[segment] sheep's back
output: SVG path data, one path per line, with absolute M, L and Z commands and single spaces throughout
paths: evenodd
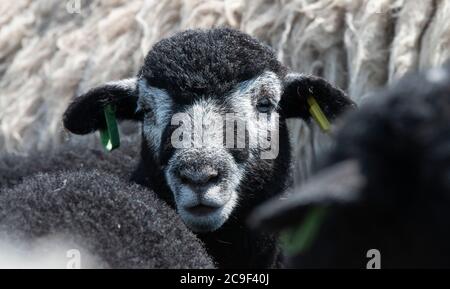
M 134 184 L 123 181 L 110 173 L 96 170 L 77 170 L 79 171 L 41 174 L 27 178 L 19 185 L 5 190 L 0 194 L 0 232 L 10 240 L 16 240 L 18 244 L 28 244 L 53 236 L 62 236 L 69 246 L 78 245 L 101 261 L 102 267 L 125 268 L 214 268 L 213 262 L 207 254 L 201 242 L 184 225 L 174 210 L 158 199 L 152 191 Z

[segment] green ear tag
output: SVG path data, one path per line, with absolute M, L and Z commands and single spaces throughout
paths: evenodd
M 313 209 L 306 215 L 305 219 L 301 225 L 295 228 L 286 230 L 281 233 L 280 237 L 280 241 L 283 249 L 285 253 L 291 256 L 302 252 L 308 249 L 312 245 L 326 214 L 326 207 L 318 207 Z
M 313 96 L 308 96 L 307 101 L 310 107 L 309 111 L 315 121 L 316 121 L 323 132 L 329 132 L 331 127 L 330 123 L 325 115 L 317 102 Z
M 100 130 L 100 134 L 101 142 L 104 147 L 107 151 L 112 151 L 120 146 L 120 140 L 117 122 L 115 115 L 115 109 L 112 104 L 107 104 L 104 109 L 104 113 L 106 125 L 105 129 Z

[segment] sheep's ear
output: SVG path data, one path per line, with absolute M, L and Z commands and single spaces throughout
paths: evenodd
M 282 115 L 286 118 L 301 118 L 308 121 L 313 117 L 317 121 L 314 110 L 319 107 L 327 121 L 331 121 L 350 108 L 356 108 L 355 103 L 348 97 L 344 91 L 332 85 L 324 79 L 316 76 L 291 73 L 286 76 L 284 83 L 284 88 L 280 103 L 281 111 Z M 311 104 L 315 103 L 315 107 Z
M 120 120 L 130 119 L 131 120 L 140 120 L 140 115 L 136 113 L 138 93 L 137 84 L 137 79 L 133 78 L 119 81 L 110 82 L 90 90 L 86 93 L 75 98 L 66 110 L 63 116 L 63 123 L 66 129 L 75 134 L 87 134 L 106 127 L 106 122 L 104 114 L 104 109 L 108 106 L 113 108 L 116 118 Z
M 349 160 L 337 164 L 324 170 L 316 175 L 300 188 L 295 188 L 282 197 L 271 200 L 258 207 L 250 216 L 248 221 L 251 228 L 273 231 L 279 231 L 299 224 L 313 211 L 318 208 L 320 209 L 330 207 L 347 206 L 357 202 L 359 198 L 359 192 L 365 183 L 365 179 L 361 174 L 357 161 Z

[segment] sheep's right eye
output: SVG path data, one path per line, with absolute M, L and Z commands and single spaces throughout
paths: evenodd
M 139 108 L 139 112 L 143 113 L 144 114 L 148 114 L 152 112 L 151 108 L 145 105 L 141 105 Z

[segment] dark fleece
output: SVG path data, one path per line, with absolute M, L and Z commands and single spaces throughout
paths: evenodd
M 340 267 L 364 267 L 368 259 L 364 257 L 368 249 L 377 248 L 381 253 L 381 261 L 383 268 L 396 267 L 450 267 L 450 194 L 450 68 L 447 68 L 447 79 L 438 84 L 429 82 L 424 74 L 418 74 L 405 78 L 392 89 L 379 93 L 377 102 L 366 106 L 349 118 L 337 136 L 337 145 L 328 161 L 328 165 L 346 159 L 357 159 L 367 183 L 360 193 L 360 199 L 354 203 L 331 211 L 327 221 L 322 229 L 323 235 L 315 245 L 309 256 L 304 258 L 305 265 Z M 330 259 L 316 258 L 328 254 Z
M 103 171 L 112 173 L 124 179 L 128 179 L 136 166 L 139 154 L 140 146 L 135 144 L 140 143 L 140 135 L 136 133 L 122 137 L 120 148 L 110 153 L 104 150 L 99 142 L 91 144 L 82 143 L 81 145 L 74 142 L 69 142 L 64 144 L 57 149 L 32 152 L 27 156 L 7 155 L 0 157 L 0 189 L 7 187 L 11 187 L 20 183 L 24 178 L 39 173 L 86 169 L 97 169 Z
M 208 30 L 190 30 L 177 34 L 172 37 L 162 40 L 155 45 L 145 58 L 145 62 L 139 76 L 144 77 L 151 85 L 165 89 L 179 102 L 188 101 L 194 96 L 222 97 L 240 82 L 254 77 L 267 70 L 282 75 L 287 71 L 277 59 L 272 49 L 248 35 L 229 28 L 221 28 Z
M 336 145 L 327 158 L 322 162 L 321 168 L 329 167 L 342 161 L 352 159 L 358 162 L 366 182 L 360 191 L 357 199 L 346 202 L 329 200 L 325 203 L 312 200 L 299 205 L 297 210 L 300 215 L 313 206 L 328 205 L 327 215 L 311 248 L 303 253 L 288 259 L 288 266 L 300 268 L 324 267 L 339 268 L 365 268 L 367 262 L 366 253 L 369 249 L 378 249 L 381 253 L 381 268 L 396 268 L 400 267 L 431 268 L 450 267 L 450 98 L 450 67 L 447 67 L 447 77 L 439 82 L 430 82 L 425 73 L 410 75 L 391 88 L 377 93 L 371 102 L 362 106 L 360 110 L 350 115 L 337 133 Z M 303 220 L 292 218 L 284 226 L 297 224 Z
M 174 211 L 156 197 L 154 193 L 143 187 L 123 181 L 109 173 L 100 172 L 95 170 L 81 170 L 74 172 L 62 172 L 50 174 L 41 174 L 25 179 L 23 183 L 11 189 L 4 190 L 0 195 L 0 231 L 15 239 L 29 241 L 56 234 L 70 237 L 78 245 L 99 257 L 108 267 L 115 268 L 214 268 L 213 263 L 199 240 L 188 230 Z
M 448 190 L 448 179 L 450 155 L 450 67 L 446 67 L 447 74 L 446 79 L 438 83 L 433 83 L 427 80 L 425 73 L 410 75 L 400 81 L 393 87 L 380 92 L 373 97 L 374 101 L 367 103 L 356 113 L 349 115 L 344 124 L 337 134 L 336 147 L 330 154 L 324 165 L 335 163 L 345 159 L 354 158 L 358 160 L 368 181 L 367 188 L 372 188 L 364 194 L 374 202 L 379 202 L 384 205 L 391 204 L 402 204 L 412 196 L 417 197 L 423 195 L 429 196 L 434 194 L 441 195 L 444 190 Z

